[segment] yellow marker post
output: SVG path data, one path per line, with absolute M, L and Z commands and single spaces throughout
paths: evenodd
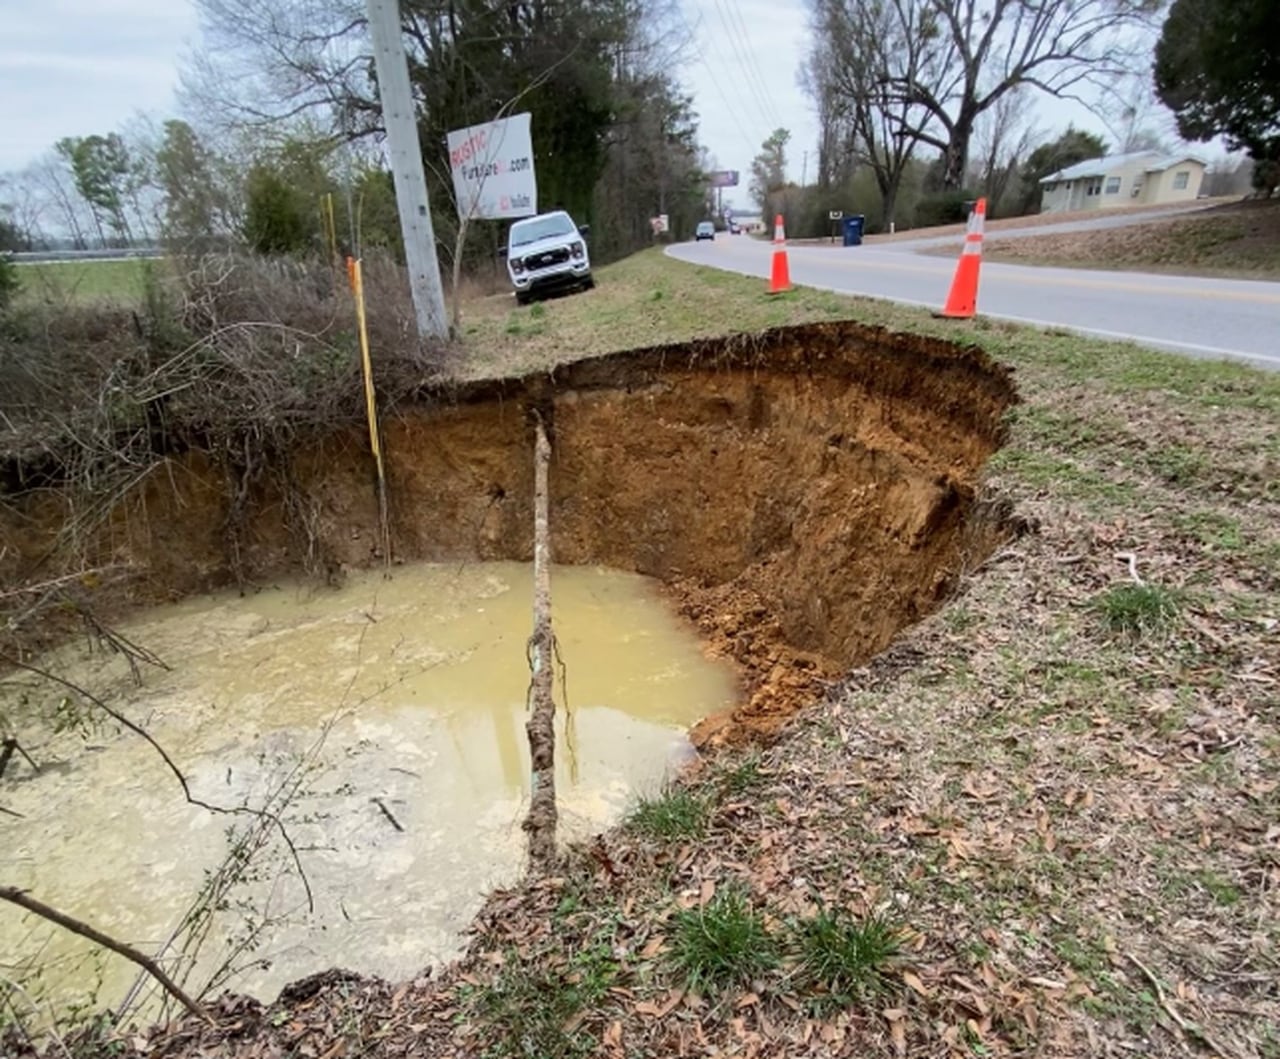
M 374 457 L 377 475 L 379 510 L 384 562 L 390 564 L 390 544 L 386 481 L 384 465 L 378 430 L 376 400 L 367 330 L 361 263 L 359 259 L 347 257 L 347 266 L 349 278 L 355 301 L 366 401 L 366 409 L 371 451 Z

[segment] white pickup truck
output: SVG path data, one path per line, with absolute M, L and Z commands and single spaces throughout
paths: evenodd
M 508 272 L 519 304 L 525 305 L 536 295 L 559 289 L 574 288 L 588 290 L 594 287 L 586 239 L 590 227 L 576 225 L 568 213 L 560 210 L 513 222 L 509 232 L 505 254 Z

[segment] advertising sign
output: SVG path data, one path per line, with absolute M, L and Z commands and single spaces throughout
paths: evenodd
M 709 174 L 710 180 L 710 186 L 714 188 L 733 187 L 737 187 L 739 183 L 739 171 L 714 171 Z
M 661 214 L 650 219 L 650 223 L 652 232 L 655 236 L 669 232 L 669 216 L 666 214 Z
M 447 146 L 459 216 L 463 219 L 511 219 L 535 215 L 537 211 L 537 193 L 531 137 L 531 114 L 525 113 L 447 133 Z

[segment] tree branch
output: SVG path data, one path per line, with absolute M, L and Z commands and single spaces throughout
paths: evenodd
M 214 1020 L 197 1002 L 192 999 L 148 956 L 136 949 L 103 933 L 95 928 L 31 897 L 24 891 L 12 886 L 0 886 L 0 898 L 114 952 L 141 967 L 192 1014 L 211 1024 Z

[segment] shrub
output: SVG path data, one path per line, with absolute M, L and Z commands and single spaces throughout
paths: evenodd
M 921 198 L 915 209 L 915 227 L 927 227 L 957 223 L 966 221 L 969 213 L 968 204 L 975 201 L 979 196 L 971 191 L 963 190 L 952 190 L 935 193 Z

